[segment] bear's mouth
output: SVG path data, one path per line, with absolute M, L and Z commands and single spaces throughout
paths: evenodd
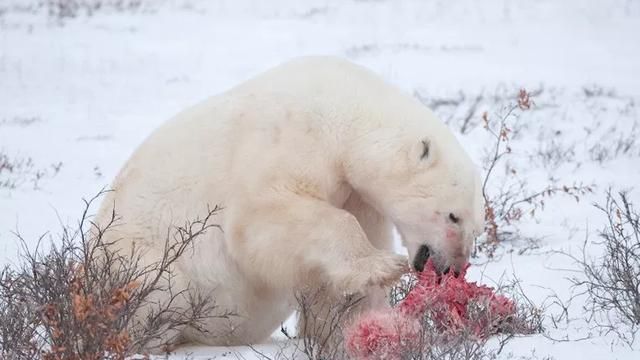
M 431 255 L 431 251 L 429 247 L 426 245 L 421 245 L 418 250 L 414 258 L 413 262 L 413 266 L 416 271 L 421 272 L 423 271 L 426 264 Z
M 424 271 L 426 265 L 429 260 L 431 260 L 434 266 L 434 269 L 438 275 L 442 275 L 450 272 L 451 268 L 439 261 L 436 261 L 436 257 L 433 254 L 432 250 L 426 245 L 421 245 L 418 250 L 413 260 L 413 268 L 418 272 Z M 459 277 L 460 272 L 454 269 L 452 274 L 456 277 Z

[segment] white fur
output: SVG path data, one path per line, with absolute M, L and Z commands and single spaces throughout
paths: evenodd
M 144 262 L 157 261 L 169 228 L 206 215 L 207 207 L 222 206 L 223 210 L 210 222 L 221 225 L 221 231 L 212 229 L 196 241 L 194 252 L 189 251 L 176 267 L 175 289 L 191 286 L 214 295 L 218 307 L 239 313 L 237 317 L 209 320 L 206 335 L 189 328 L 181 330 L 181 339 L 216 345 L 253 343 L 267 338 L 293 310 L 291 291 L 305 285 L 328 284 L 334 293 L 384 293 L 374 288 L 391 284 L 408 268 L 407 258 L 392 253 L 392 225 L 397 227 L 412 259 L 420 244 L 429 244 L 440 267 L 461 265 L 468 258 L 474 234 L 481 229 L 483 213 L 478 174 L 473 164 L 449 129 L 420 103 L 361 67 L 335 58 L 309 57 L 290 61 L 183 112 L 154 132 L 135 152 L 115 180 L 97 218 L 104 222 L 114 208 L 122 220 L 107 236 L 118 240 L 117 247 L 127 250 L 134 244 L 145 251 Z M 422 160 L 423 141 L 429 143 L 429 156 Z M 451 212 L 461 219 L 457 225 L 447 219 Z M 159 300 L 169 295 L 157 293 Z M 369 304 L 381 304 L 379 298 Z

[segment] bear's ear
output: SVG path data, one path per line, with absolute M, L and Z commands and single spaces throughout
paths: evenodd
M 424 169 L 429 168 L 433 165 L 437 151 L 433 143 L 430 139 L 425 137 L 419 140 L 411 139 L 411 147 L 408 153 L 409 156 L 408 160 L 411 167 L 414 168 Z
M 423 168 L 426 167 L 431 167 L 435 161 L 436 151 L 435 147 L 432 141 L 427 138 L 423 138 L 415 144 L 415 149 L 412 156 L 416 159 L 419 163 L 419 167 Z
M 426 160 L 430 157 L 431 153 L 430 155 L 431 148 L 430 150 L 431 145 L 428 139 L 423 139 L 422 141 L 421 139 L 422 147 L 422 152 L 420 158 L 422 160 Z

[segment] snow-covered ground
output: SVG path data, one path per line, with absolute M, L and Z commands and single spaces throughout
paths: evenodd
M 515 122 L 510 161 L 530 190 L 541 189 L 551 183 L 593 185 L 593 193 L 582 197 L 580 203 L 563 195 L 547 201 L 544 209 L 520 222 L 521 237 L 540 240 L 503 246 L 496 261 L 476 260 L 469 277 L 486 283 L 517 276 L 530 300 L 540 304 L 553 294 L 568 300 L 572 263 L 565 257 L 552 254 L 552 250 L 576 251 L 587 236 L 594 241 L 606 218 L 591 205 L 604 200 L 605 189 L 632 189 L 640 179 L 640 0 L 547 0 L 423 1 L 289 0 L 151 1 L 144 11 L 100 11 L 89 17 L 83 16 L 58 23 L 41 11 L 24 9 L 29 0 L 0 0 L 0 153 L 17 166 L 13 172 L 0 171 L 0 266 L 15 259 L 18 246 L 15 230 L 29 241 L 48 231 L 56 233 L 62 224 L 75 224 L 82 209 L 81 198 L 93 196 L 109 182 L 132 151 L 151 130 L 178 111 L 292 57 L 313 54 L 339 55 L 366 66 L 407 91 L 425 100 L 457 133 L 473 108 L 465 134 L 458 134 L 480 165 L 491 140 L 479 121 L 484 110 L 494 119 L 522 87 L 536 93 L 534 110 L 522 113 Z M 557 329 L 547 322 L 548 334 L 516 339 L 507 345 L 504 356 L 565 359 L 638 359 L 640 353 L 590 331 L 578 301 L 571 307 L 573 320 Z M 252 350 L 197 348 L 194 354 L 207 358 L 231 356 L 239 352 L 250 359 Z M 631 192 L 630 199 L 640 205 L 640 189 Z M 587 251 L 597 257 L 601 248 L 589 243 Z M 550 340 L 585 338 L 578 342 Z M 496 185 L 505 174 L 496 174 Z

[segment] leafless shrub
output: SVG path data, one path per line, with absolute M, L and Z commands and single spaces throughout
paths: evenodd
M 8 126 L 19 127 L 23 128 L 44 121 L 40 117 L 34 116 L 16 116 L 12 118 L 5 118 L 0 121 L 0 126 Z
M 476 252 L 485 253 L 489 258 L 493 257 L 497 246 L 506 240 L 515 238 L 514 234 L 518 234 L 518 223 L 526 216 L 535 216 L 536 212 L 544 209 L 545 200 L 559 194 L 565 194 L 573 197 L 578 201 L 582 195 L 592 191 L 591 187 L 581 184 L 562 185 L 552 184 L 537 190 L 530 190 L 527 181 L 520 178 L 518 172 L 507 159 L 512 153 L 510 142 L 512 131 L 512 123 L 517 117 L 517 113 L 531 109 L 534 105 L 530 94 L 524 90 L 520 90 L 515 104 L 508 106 L 502 114 L 497 116 L 497 120 L 491 119 L 486 111 L 482 116 L 484 127 L 491 136 L 493 140 L 485 160 L 485 173 L 482 186 L 482 191 L 485 202 L 485 236 L 477 243 Z M 500 168 L 504 175 L 501 186 L 492 186 L 497 190 L 490 191 L 489 184 L 493 182 L 496 172 Z
M 537 354 L 536 349 L 532 349 L 529 355 L 519 355 L 517 356 L 512 353 L 505 354 L 506 356 L 500 358 L 502 358 L 512 360 L 555 360 L 555 358 L 551 356 L 547 355 L 544 355 L 541 357 Z
M 602 97 L 616 98 L 618 97 L 614 89 L 606 89 L 596 84 L 591 84 L 582 88 L 585 98 Z
M 496 359 L 510 340 L 517 336 L 534 334 L 542 332 L 543 310 L 539 307 L 534 305 L 524 294 L 518 280 L 498 285 L 497 293 L 506 294 L 516 303 L 516 312 L 511 318 L 501 319 L 491 312 L 491 308 L 485 302 L 473 301 L 468 304 L 466 312 L 468 326 L 452 328 L 443 328 L 440 316 L 444 312 L 436 307 L 429 307 L 420 321 L 421 329 L 417 338 L 399 342 L 406 344 L 402 349 L 399 358 L 403 359 L 446 360 L 479 360 Z M 415 281 L 410 279 L 398 283 L 392 293 L 401 294 L 407 294 L 411 289 Z M 471 324 L 487 324 L 481 328 L 476 327 Z
M 429 46 L 418 43 L 406 42 L 398 42 L 396 43 L 389 43 L 385 44 L 377 43 L 365 43 L 348 47 L 344 51 L 348 58 L 355 58 L 377 54 L 385 52 L 397 53 L 398 52 L 426 52 L 436 50 Z
M 508 99 L 512 97 L 512 88 L 500 86 L 492 91 L 483 90 L 476 93 L 469 94 L 461 91 L 451 95 L 439 96 L 427 96 L 417 90 L 414 90 L 413 96 L 439 115 L 443 121 L 461 134 L 465 135 L 483 124 L 482 115 L 484 109 L 491 108 L 503 103 Z M 529 94 L 533 97 L 542 94 L 545 88 L 541 88 L 534 90 Z
M 575 159 L 575 144 L 566 145 L 552 137 L 545 140 L 541 140 L 535 154 L 531 157 L 531 161 L 538 161 L 545 168 L 549 171 L 556 171 L 561 166 L 565 164 L 572 163 Z M 559 135 L 561 134 L 557 133 L 555 134 Z
M 118 13 L 127 12 L 136 12 L 151 9 L 164 0 L 155 0 L 151 1 L 143 0 L 5 0 L 6 4 L 0 4 L 0 17 L 5 13 L 20 13 L 43 14 L 56 23 L 62 25 L 68 20 L 84 16 L 92 16 L 100 12 Z
M 473 329 L 469 328 L 453 331 L 443 331 L 432 326 L 434 320 L 427 315 L 423 320 L 423 327 L 417 344 L 405 351 L 401 358 L 406 359 L 445 360 L 481 360 L 496 359 L 502 352 L 507 343 L 516 336 L 523 334 L 530 334 L 539 332 L 536 325 L 529 324 L 524 321 L 507 327 L 503 324 L 489 324 L 486 333 L 479 333 Z M 470 319 L 478 322 L 487 321 L 492 317 L 480 303 L 475 306 L 471 306 L 468 314 Z M 492 332 L 499 328 L 500 333 L 496 335 Z M 495 340 L 495 344 L 490 344 L 490 340 Z
M 586 156 L 600 164 L 617 158 L 621 156 L 640 156 L 640 145 L 637 140 L 640 135 L 640 125 L 638 121 L 636 101 L 634 97 L 619 95 L 612 89 L 605 89 L 597 85 L 583 88 L 583 96 L 580 100 L 580 105 L 593 120 L 593 125 L 584 127 L 587 136 L 585 143 Z M 601 121 L 612 116 L 616 118 L 609 121 Z
M 312 7 L 302 12 L 303 13 L 296 14 L 296 18 L 297 17 L 304 19 L 309 19 L 317 17 L 325 16 L 329 11 L 329 10 L 328 6 L 324 6 L 320 7 Z
M 33 341 L 37 338 L 37 328 L 32 325 L 38 322 L 38 314 L 32 309 L 33 305 L 28 303 L 29 299 L 24 298 L 20 288 L 21 284 L 18 274 L 10 268 L 6 267 L 0 273 L 0 358 L 14 359 L 36 359 L 40 353 L 40 345 L 37 341 Z
M 640 124 L 636 121 L 634 121 L 630 128 L 621 130 L 617 125 L 613 126 L 592 146 L 588 150 L 589 155 L 592 160 L 601 164 L 605 162 L 619 157 L 625 155 L 640 155 L 640 151 L 637 138 L 640 137 Z
M 39 189 L 42 180 L 55 177 L 60 171 L 62 167 L 62 162 L 52 164 L 47 167 L 37 167 L 32 158 L 28 157 L 11 157 L 5 153 L 0 151 L 0 189 L 7 189 L 12 190 L 20 187 L 26 184 L 30 184 L 35 189 Z
M 571 256 L 585 274 L 571 279 L 576 289 L 581 289 L 587 298 L 585 309 L 590 315 L 597 329 L 606 334 L 614 333 L 621 340 L 630 346 L 634 344 L 640 325 L 640 215 L 630 201 L 626 192 L 621 192 L 614 196 L 609 189 L 604 205 L 596 205 L 606 215 L 607 223 L 599 235 L 602 241 L 598 243 L 604 247 L 604 253 L 596 258 L 589 257 L 584 248 L 581 257 Z
M 343 333 L 344 327 L 354 315 L 358 313 L 358 308 L 365 298 L 359 295 L 337 296 L 328 296 L 325 286 L 313 289 L 309 288 L 297 290 L 293 295 L 297 306 L 297 323 L 296 334 L 292 334 L 282 326 L 280 331 L 287 339 L 276 352 L 267 354 L 261 351 L 250 344 L 247 344 L 259 358 L 267 360 L 289 360 L 301 358 L 312 360 L 332 359 L 333 360 L 348 359 L 344 346 L 344 338 Z
M 297 347 L 298 351 L 304 354 L 309 360 L 332 359 L 345 359 L 346 355 L 343 344 L 343 327 L 352 315 L 357 306 L 363 300 L 363 296 L 353 295 L 339 298 L 335 297 L 327 298 L 325 290 L 321 289 L 308 289 L 297 292 L 295 297 L 298 305 L 299 328 L 297 329 L 302 345 Z
M 176 228 L 167 239 L 162 258 L 152 265 L 143 265 L 137 250 L 125 255 L 114 251 L 104 239 L 104 235 L 116 222 L 115 212 L 107 224 L 100 228 L 89 220 L 88 211 L 95 198 L 87 201 L 77 228 L 64 227 L 59 239 L 51 244 L 51 250 L 41 251 L 41 238 L 36 249 L 31 251 L 25 246 L 16 268 L 4 268 L 0 280 L 0 358 L 53 360 L 60 359 L 121 359 L 146 349 L 149 344 L 158 339 L 162 332 L 186 325 L 199 328 L 202 320 L 215 316 L 228 317 L 228 313 L 214 314 L 215 304 L 209 294 L 201 294 L 190 289 L 174 292 L 171 286 L 172 266 L 191 245 L 194 240 L 216 225 L 207 223 L 219 209 L 213 209 L 203 218 Z M 172 294 L 166 302 L 150 301 L 149 295 L 156 292 L 167 292 Z M 146 317 L 136 316 L 137 311 L 145 306 L 150 310 Z M 188 299 L 187 307 L 176 305 L 178 299 Z
M 389 303 L 392 306 L 396 306 L 400 302 L 405 299 L 411 290 L 416 286 L 417 280 L 415 274 L 410 273 L 402 276 L 400 279 L 390 290 Z
M 61 20 L 77 17 L 81 15 L 91 16 L 96 12 L 101 10 L 124 11 L 133 11 L 139 9 L 142 5 L 142 0 L 46 0 L 45 4 L 49 16 L 56 19 Z
M 476 117 L 479 106 L 486 96 L 482 93 L 470 98 L 464 92 L 460 92 L 455 96 L 450 97 L 430 98 L 426 98 L 417 91 L 414 91 L 414 96 L 431 109 L 442 113 L 444 108 L 449 108 L 448 114 L 443 116 L 445 123 L 450 124 L 454 121 L 458 124 L 460 133 L 465 134 L 472 128 L 479 124 L 472 122 Z
M 518 336 L 539 333 L 543 330 L 542 326 L 543 312 L 523 294 L 519 281 L 515 280 L 507 284 L 500 284 L 497 291 L 502 294 L 507 294 L 516 304 L 516 313 L 507 319 L 496 316 L 486 302 L 472 300 L 467 307 L 468 326 L 443 327 L 441 316 L 449 311 L 440 309 L 436 306 L 427 308 L 423 316 L 417 319 L 420 325 L 418 334 L 409 335 L 398 329 L 398 336 L 385 339 L 392 342 L 390 351 L 383 354 L 374 354 L 372 359 L 476 360 L 497 359 L 509 341 Z M 322 291 L 301 293 L 296 298 L 300 307 L 300 316 L 312 321 L 301 321 L 302 327 L 298 329 L 298 338 L 290 336 L 288 332 L 283 332 L 290 341 L 278 354 L 266 354 L 254 349 L 259 357 L 266 359 L 294 359 L 298 354 L 310 359 L 351 359 L 344 347 L 343 326 L 354 313 L 354 306 L 358 306 L 362 300 L 358 298 L 347 298 L 342 302 L 327 302 Z M 412 290 L 417 280 L 411 275 L 407 275 L 391 291 L 391 306 L 395 306 Z M 313 327 L 305 328 L 305 324 L 316 325 L 319 318 L 326 327 Z M 486 324 L 480 328 L 470 324 Z M 377 330 L 374 326 L 371 330 L 373 335 Z
M 561 296 L 554 289 L 545 288 L 551 293 L 545 297 L 540 306 L 545 315 L 545 328 L 542 336 L 554 342 L 577 342 L 594 339 L 594 333 L 588 323 L 585 328 L 585 322 L 589 323 L 589 316 L 587 316 L 581 306 L 584 293 L 576 291 L 576 287 L 569 286 L 569 294 Z M 569 255 L 562 251 L 555 251 L 551 252 L 564 256 Z

